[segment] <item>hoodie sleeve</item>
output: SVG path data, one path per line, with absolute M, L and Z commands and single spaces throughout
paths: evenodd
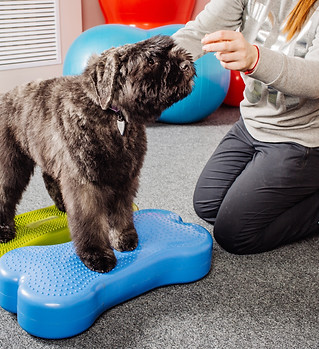
M 242 17 L 245 4 L 245 0 L 211 0 L 206 6 L 204 10 L 198 14 L 195 20 L 189 22 L 182 28 L 175 33 L 172 37 L 176 40 L 178 44 L 192 54 L 194 61 L 204 54 L 202 48 L 201 40 L 206 34 L 221 30 L 235 30 L 239 28 L 242 22 Z

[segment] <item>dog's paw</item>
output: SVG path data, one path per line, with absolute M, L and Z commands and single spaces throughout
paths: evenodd
M 102 273 L 106 273 L 112 270 L 116 265 L 117 261 L 113 251 L 110 249 L 105 250 L 96 248 L 89 248 L 78 254 L 82 261 L 90 270 Z
M 15 229 L 8 225 L 4 225 L 0 224 L 0 243 L 6 243 L 12 240 L 15 236 Z
M 112 247 L 118 251 L 120 252 L 127 251 L 131 251 L 135 249 L 137 247 L 138 243 L 138 236 L 136 231 L 135 228 L 131 228 L 126 230 L 116 236 L 116 238 L 113 236 L 111 243 Z

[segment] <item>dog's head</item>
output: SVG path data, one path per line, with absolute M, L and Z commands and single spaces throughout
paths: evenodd
M 195 70 L 191 57 L 182 49 L 177 47 L 173 39 L 168 36 L 157 36 L 134 44 L 129 44 L 116 48 L 112 48 L 104 52 L 99 56 L 92 57 L 84 74 L 90 81 L 95 101 L 105 110 L 111 107 L 119 109 L 125 117 L 134 119 L 140 122 L 154 121 L 164 110 L 188 95 L 192 89 Z

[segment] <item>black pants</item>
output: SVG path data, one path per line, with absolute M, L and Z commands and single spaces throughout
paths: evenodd
M 197 214 L 203 219 L 214 224 L 214 236 L 217 242 L 227 251 L 238 254 L 244 254 L 257 253 L 273 249 L 281 245 L 298 240 L 319 231 L 319 148 L 308 148 L 295 143 L 266 143 L 258 141 L 251 137 L 241 118 L 232 128 L 221 142 L 201 173 L 194 194 L 194 207 Z

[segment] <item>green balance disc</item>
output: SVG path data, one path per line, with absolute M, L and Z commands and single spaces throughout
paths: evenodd
M 6 243 L 0 243 L 0 257 L 9 251 L 20 247 L 38 245 L 51 245 L 64 243 L 71 240 L 70 233 L 68 228 L 67 217 L 66 213 L 59 211 L 54 205 L 52 206 L 40 209 L 17 215 L 14 220 L 16 229 L 16 237 L 12 240 Z M 133 211 L 137 211 L 138 207 L 133 203 Z

